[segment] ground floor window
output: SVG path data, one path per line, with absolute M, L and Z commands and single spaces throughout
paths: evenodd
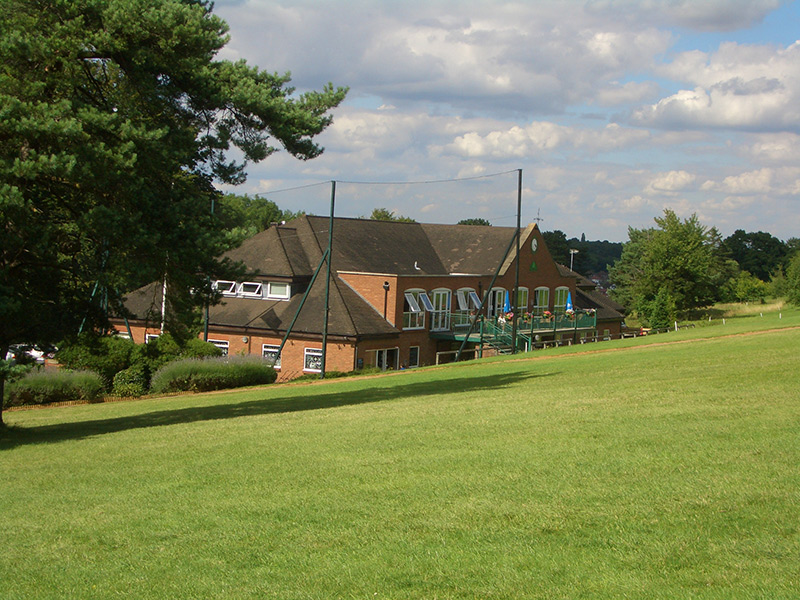
M 549 300 L 550 290 L 545 287 L 538 287 L 534 293 L 534 315 L 540 316 L 549 309 Z
M 262 344 L 262 357 L 272 364 L 275 369 L 280 369 L 281 365 L 281 360 L 278 352 L 281 346 L 277 345 Z
M 304 348 L 304 371 L 313 372 L 322 372 L 322 349 L 308 348 Z
M 399 348 L 389 348 L 385 349 L 376 350 L 374 366 L 382 370 L 397 370 L 399 367 Z
M 159 334 L 146 334 L 145 339 L 145 343 L 148 343 L 155 340 L 159 338 Z
M 408 364 L 409 368 L 414 368 L 419 366 L 419 346 L 412 346 L 409 350 L 409 359 Z
M 214 345 L 222 351 L 222 356 L 227 356 L 229 349 L 229 341 L 208 339 L 208 342 Z

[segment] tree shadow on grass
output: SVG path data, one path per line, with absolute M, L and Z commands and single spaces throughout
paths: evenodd
M 318 410 L 362 404 L 453 393 L 485 393 L 492 390 L 496 390 L 545 375 L 526 372 L 513 372 L 479 377 L 439 379 L 435 381 L 408 382 L 396 377 L 376 379 L 373 387 L 356 390 L 335 390 L 339 385 L 330 386 L 331 391 L 321 389 L 317 386 L 307 386 L 308 395 L 298 391 L 293 394 L 235 403 L 173 409 L 159 409 L 138 415 L 29 427 L 13 426 L 0 432 L 0 450 L 31 444 L 50 443 L 81 439 L 128 430 L 251 416 Z M 170 399 L 164 399 L 165 407 Z

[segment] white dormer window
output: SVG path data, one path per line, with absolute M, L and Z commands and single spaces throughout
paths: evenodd
M 271 299 L 290 299 L 290 287 L 288 283 L 269 282 L 267 285 L 267 297 Z
M 240 284 L 238 292 L 240 296 L 247 297 L 262 297 L 262 284 L 255 282 L 244 282 Z
M 222 280 L 217 280 L 214 284 L 214 289 L 224 295 L 236 295 L 236 282 L 232 281 Z

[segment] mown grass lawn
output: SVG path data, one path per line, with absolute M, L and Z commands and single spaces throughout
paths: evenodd
M 311 385 L 281 385 L 244 391 L 6 413 L 11 429 L 0 442 L 0 598 L 800 598 L 800 328 L 771 331 L 766 325 L 753 334 L 718 337 L 711 327 L 640 340 L 591 345 L 609 352 L 538 353 L 512 360 L 497 360 L 355 380 L 337 380 Z M 759 329 L 734 323 L 728 333 Z

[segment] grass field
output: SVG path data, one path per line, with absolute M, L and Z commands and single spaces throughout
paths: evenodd
M 0 442 L 0 598 L 800 598 L 800 313 L 749 317 L 661 335 L 375 377 L 106 404 L 7 412 L 10 427 Z

